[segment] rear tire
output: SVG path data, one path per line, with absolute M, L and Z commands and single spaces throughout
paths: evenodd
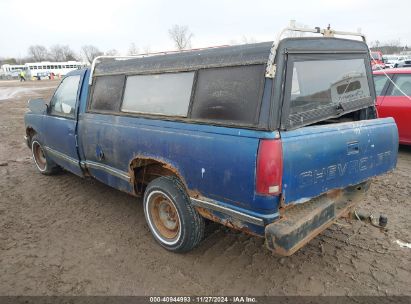
M 205 224 L 204 220 L 191 204 L 190 200 L 182 184 L 177 178 L 169 176 L 165 176 L 156 179 L 149 183 L 145 191 L 144 198 L 144 212 L 149 228 L 155 239 L 161 246 L 170 251 L 182 253 L 190 251 L 198 245 L 203 238 L 204 234 Z
M 42 144 L 37 135 L 34 135 L 31 140 L 31 147 L 33 159 L 36 166 L 39 172 L 45 175 L 52 175 L 60 171 L 60 167 L 51 160 L 47 155 Z

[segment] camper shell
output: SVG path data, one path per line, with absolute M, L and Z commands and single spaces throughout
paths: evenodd
M 322 109 L 323 113 L 316 118 L 304 120 L 303 124 L 291 125 L 289 119 L 289 100 L 283 100 L 285 91 L 289 89 L 291 82 L 286 82 L 286 67 L 290 62 L 304 58 L 322 60 L 328 58 L 332 60 L 336 59 L 362 58 L 369 61 L 370 57 L 366 43 L 354 40 L 328 37 L 304 37 L 300 38 L 285 38 L 277 45 L 275 59 L 276 73 L 274 78 L 264 77 L 274 42 L 267 42 L 234 46 L 228 46 L 161 55 L 145 56 L 138 58 L 102 58 L 97 60 L 90 76 L 90 83 L 93 84 L 93 79 L 100 76 L 117 75 L 129 76 L 135 75 L 171 73 L 195 71 L 207 69 L 249 66 L 260 66 L 259 77 L 253 79 L 254 85 L 260 88 L 256 106 L 258 110 L 256 120 L 252 123 L 245 123 L 240 120 L 235 123 L 197 120 L 191 116 L 191 106 L 187 117 L 162 117 L 168 119 L 198 123 L 209 123 L 217 125 L 240 127 L 270 131 L 281 130 L 288 130 L 321 121 L 325 121 L 329 118 L 337 118 L 346 114 L 369 107 L 350 120 L 358 120 L 366 118 L 375 118 L 375 112 L 373 107 L 376 96 L 372 79 L 372 69 L 366 66 L 366 80 L 370 89 L 370 97 L 361 103 L 347 104 L 345 111 L 336 111 L 333 104 L 330 109 Z M 195 84 L 193 87 L 192 98 L 195 94 Z M 302 120 L 299 116 L 293 120 Z M 150 114 L 145 117 L 156 117 Z M 199 75 L 195 75 L 195 81 Z

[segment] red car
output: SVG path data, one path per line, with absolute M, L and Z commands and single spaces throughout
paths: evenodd
M 398 68 L 396 69 L 389 69 L 377 71 L 374 71 L 374 81 L 377 98 L 376 105 L 379 117 L 393 117 L 398 127 L 400 144 L 411 145 L 411 68 Z M 390 81 L 384 73 L 388 75 L 392 81 Z M 393 82 L 397 85 L 395 86 L 392 82 Z
M 370 53 L 371 57 L 371 64 L 372 70 L 377 70 L 386 68 L 386 66 L 383 59 L 383 55 L 382 52 L 378 51 L 373 51 Z

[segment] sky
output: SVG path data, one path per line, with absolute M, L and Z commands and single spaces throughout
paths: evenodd
M 411 46 L 411 31 L 409 9 L 409 0 L 388 1 L 384 0 L 315 0 L 305 1 L 288 0 L 284 1 L 266 0 L 170 0 L 113 0 L 109 1 L 79 0 L 0 0 L 0 57 L 23 57 L 27 55 L 27 50 L 30 45 L 39 44 L 48 48 L 55 44 L 69 45 L 74 51 L 79 52 L 82 45 L 89 44 L 96 45 L 102 52 L 113 48 L 126 55 L 132 42 L 142 51 L 149 48 L 151 52 L 176 49 L 167 31 L 175 24 L 188 26 L 193 35 L 192 44 L 194 48 L 237 43 L 244 41 L 243 37 L 260 42 L 274 40 L 280 30 L 289 24 L 289 20 L 295 20 L 299 24 L 310 27 L 319 26 L 323 28 L 330 24 L 335 30 L 356 31 L 360 28 L 367 36 L 368 42 L 377 40 L 384 42 L 399 39 L 402 44 Z

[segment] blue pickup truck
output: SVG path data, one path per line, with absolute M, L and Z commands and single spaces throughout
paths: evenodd
M 42 174 L 51 175 L 62 168 L 84 178 L 91 177 L 134 196 L 142 196 L 147 224 L 156 241 L 170 251 L 185 252 L 194 248 L 203 239 L 205 223 L 211 220 L 256 236 L 265 237 L 268 248 L 279 255 L 291 255 L 340 217 L 348 213 L 368 189 L 372 178 L 392 170 L 397 165 L 398 135 L 393 118 L 377 119 L 375 108 L 375 95 L 368 46 L 362 41 L 329 37 L 284 38 L 277 43 L 270 42 L 196 50 L 178 53 L 139 57 L 97 57 L 91 67 L 69 73 L 62 81 L 49 102 L 37 99 L 31 100 L 25 117 L 26 139 L 37 168 Z

